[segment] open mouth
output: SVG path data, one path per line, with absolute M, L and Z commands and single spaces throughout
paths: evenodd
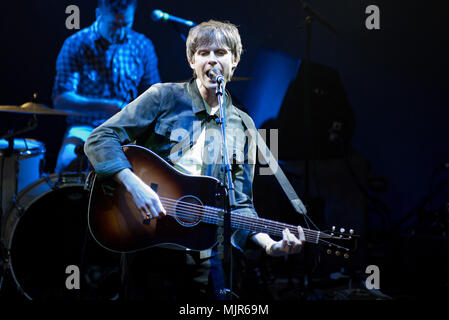
M 213 83 L 217 83 L 216 82 L 213 76 L 210 75 L 210 71 L 215 68 L 212 68 L 208 69 L 205 73 L 205 75 L 209 82 Z M 221 75 L 222 73 L 222 71 L 217 68 L 214 69 L 219 72 Z

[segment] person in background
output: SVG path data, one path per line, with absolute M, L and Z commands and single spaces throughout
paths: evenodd
M 56 61 L 56 75 L 52 95 L 54 108 L 73 111 L 76 115 L 67 117 L 67 129 L 58 155 L 55 172 L 78 172 L 87 170 L 87 163 L 83 151 L 83 145 L 87 137 L 97 125 L 103 122 L 119 111 L 128 103 L 146 90 L 153 84 L 160 82 L 160 77 L 157 66 L 157 56 L 152 42 L 144 35 L 132 30 L 133 22 L 138 0 L 98 0 L 95 22 L 90 26 L 77 32 L 65 40 Z
M 84 149 L 99 179 L 112 177 L 130 193 L 143 219 L 158 219 L 167 214 L 156 192 L 135 174 L 122 149 L 122 145 L 135 141 L 140 145 L 150 149 L 180 170 L 191 174 L 212 176 L 223 182 L 224 173 L 221 169 L 221 133 L 216 120 L 219 107 L 215 91 L 218 83 L 209 77 L 209 71 L 215 67 L 229 82 L 239 62 L 242 50 L 241 39 L 237 28 L 231 23 L 209 20 L 191 29 L 186 42 L 187 59 L 195 77 L 191 80 L 183 83 L 163 83 L 154 85 L 118 113 L 94 130 L 87 139 Z M 181 249 L 153 248 L 134 254 L 129 273 L 129 288 L 141 287 L 129 295 L 130 299 L 164 300 L 213 299 L 223 299 L 225 290 L 225 275 L 215 247 L 201 252 Z M 234 134 L 227 135 L 232 152 L 237 155 L 237 164 L 232 172 L 236 201 L 235 212 L 251 216 L 257 215 L 252 202 L 252 186 L 254 171 L 254 162 L 256 150 L 255 142 L 245 135 L 245 130 L 255 130 L 254 123 L 247 114 L 237 109 L 233 104 L 228 93 L 226 93 L 226 117 L 227 129 Z M 276 256 L 299 253 L 305 240 L 303 229 L 300 227 L 293 233 L 285 229 L 280 240 L 273 240 L 267 233 L 252 233 L 236 229 L 231 240 L 235 248 L 242 249 L 249 238 L 264 249 L 267 254 Z M 179 135 L 181 131 L 193 142 L 179 152 Z M 245 126 L 244 119 L 250 124 L 250 129 Z

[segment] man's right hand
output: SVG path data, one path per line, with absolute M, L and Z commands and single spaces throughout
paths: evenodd
M 135 204 L 144 219 L 158 219 L 166 215 L 166 211 L 163 206 L 157 194 L 151 188 L 129 169 L 124 169 L 117 173 L 114 178 L 126 187 L 127 191 L 132 195 Z

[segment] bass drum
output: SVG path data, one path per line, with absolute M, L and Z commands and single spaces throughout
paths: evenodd
M 91 266 L 91 256 L 95 258 L 95 272 L 105 279 L 103 270 L 107 270 L 107 275 L 116 275 L 110 290 L 118 291 L 119 285 L 118 275 L 120 255 L 106 251 L 94 242 L 87 229 L 88 191 L 84 189 L 84 176 L 52 174 L 35 182 L 26 188 L 17 196 L 16 201 L 4 218 L 2 225 L 2 233 L 6 248 L 9 253 L 7 268 L 19 292 L 29 300 L 80 299 L 92 297 L 100 298 L 103 294 L 101 284 L 86 276 L 86 272 Z M 76 266 L 80 272 L 78 278 L 72 266 Z

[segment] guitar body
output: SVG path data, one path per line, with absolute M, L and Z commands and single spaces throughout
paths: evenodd
M 223 199 L 225 199 L 225 191 L 218 180 L 212 177 L 186 175 L 175 169 L 156 154 L 145 148 L 133 145 L 128 145 L 123 147 L 126 156 L 133 168 L 133 172 L 137 175 L 157 193 L 168 213 L 169 209 L 162 199 L 169 199 L 167 205 L 174 214 L 165 216 L 160 219 L 151 219 L 149 223 L 144 223 L 142 215 L 136 208 L 131 194 L 120 184 L 116 182 L 111 178 L 101 180 L 95 177 L 92 186 L 89 203 L 88 222 L 90 231 L 96 241 L 102 246 L 109 250 L 117 252 L 136 252 L 154 246 L 174 246 L 188 248 L 194 250 L 202 250 L 210 248 L 216 243 L 216 225 L 203 223 L 201 209 L 196 217 L 182 215 L 187 210 L 186 203 L 191 204 L 193 208 L 200 208 L 204 206 L 223 207 Z
M 88 223 L 91 234 L 100 245 L 109 250 L 122 253 L 139 251 L 153 246 L 180 247 L 195 250 L 204 250 L 213 247 L 217 241 L 217 225 L 224 225 L 223 211 L 226 192 L 217 179 L 212 177 L 187 175 L 178 171 L 152 151 L 136 145 L 125 145 L 123 150 L 132 167 L 134 173 L 138 176 L 157 193 L 168 214 L 160 219 L 145 220 L 136 207 L 132 195 L 120 184 L 111 178 L 102 180 L 95 177 L 92 184 L 89 202 Z M 335 254 L 347 257 L 358 248 L 358 236 L 354 235 L 352 228 L 347 235 L 343 231 L 337 232 L 334 227 L 330 234 L 316 230 L 302 228 L 304 232 L 306 242 L 325 245 L 329 254 L 331 248 L 336 248 Z M 232 228 L 265 233 L 275 237 L 282 238 L 283 229 L 288 228 L 291 233 L 299 237 L 297 226 L 232 212 L 231 223 Z

